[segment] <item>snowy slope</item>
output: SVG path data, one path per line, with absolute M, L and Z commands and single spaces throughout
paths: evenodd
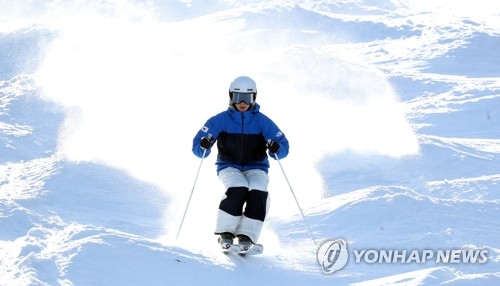
M 17 1 L 15 5 L 0 0 L 0 285 L 187 285 L 212 284 L 273 285 L 497 285 L 500 281 L 500 186 L 500 27 L 498 6 L 485 1 L 463 6 L 438 0 L 424 5 L 417 1 L 213 1 L 210 5 L 203 1 L 87 1 Z M 190 153 L 191 138 L 208 117 L 226 108 L 227 84 L 237 75 L 248 74 L 257 79 L 261 109 L 280 125 L 291 142 L 291 156 L 280 161 L 306 217 L 305 223 L 278 164 L 273 161 L 270 173 L 271 210 L 261 238 L 265 254 L 253 257 L 229 256 L 218 251 L 212 231 L 218 201 L 224 190 L 216 179 L 213 155 L 204 161 L 180 237 L 175 239 L 200 160 Z M 316 257 L 320 242 L 344 238 L 350 250 L 408 250 L 487 249 L 488 263 L 357 263 L 352 255 L 345 267 L 334 274 L 323 274 Z

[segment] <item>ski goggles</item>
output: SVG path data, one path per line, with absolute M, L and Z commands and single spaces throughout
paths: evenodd
M 231 99 L 232 103 L 237 104 L 243 102 L 244 102 L 249 105 L 252 105 L 254 102 L 254 93 L 248 93 L 232 92 L 232 96 Z

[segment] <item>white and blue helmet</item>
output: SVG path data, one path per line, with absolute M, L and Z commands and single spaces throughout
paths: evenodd
M 239 76 L 232 81 L 229 88 L 230 105 L 239 103 L 243 101 L 252 106 L 255 104 L 257 89 L 255 81 L 249 77 L 245 76 Z

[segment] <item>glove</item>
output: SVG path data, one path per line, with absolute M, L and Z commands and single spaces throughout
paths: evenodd
M 213 143 L 212 142 L 209 138 L 205 137 L 202 137 L 200 141 L 200 144 L 201 148 L 205 149 L 206 150 L 211 148 Z
M 275 141 L 269 141 L 267 144 L 267 146 L 270 152 L 274 154 L 276 154 L 280 149 L 280 144 Z

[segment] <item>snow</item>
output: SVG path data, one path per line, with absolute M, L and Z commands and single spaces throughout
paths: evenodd
M 500 225 L 499 219 L 500 119 L 500 8 L 492 1 L 457 3 L 453 1 L 210 1 L 66 1 L 0 1 L 0 285 L 228 285 L 236 283 L 243 285 L 498 285 L 500 281 Z M 228 82 L 242 74 L 253 76 L 258 85 L 261 110 L 275 120 L 291 141 L 290 155 L 279 163 L 271 160 L 270 181 L 271 209 L 259 242 L 265 246 L 263 255 L 244 257 L 219 252 L 213 230 L 218 203 L 224 191 L 215 174 L 214 154 L 202 162 L 199 177 L 193 189 L 196 172 L 201 162 L 191 152 L 192 138 L 208 117 L 226 109 Z M 346 240 L 349 250 L 488 250 L 488 263 L 447 263 L 432 261 L 421 263 L 357 263 L 352 255 L 345 267 L 331 274 L 324 274 L 316 256 L 321 243 L 336 239 Z M 191 190 L 193 194 L 182 229 L 180 224 Z

